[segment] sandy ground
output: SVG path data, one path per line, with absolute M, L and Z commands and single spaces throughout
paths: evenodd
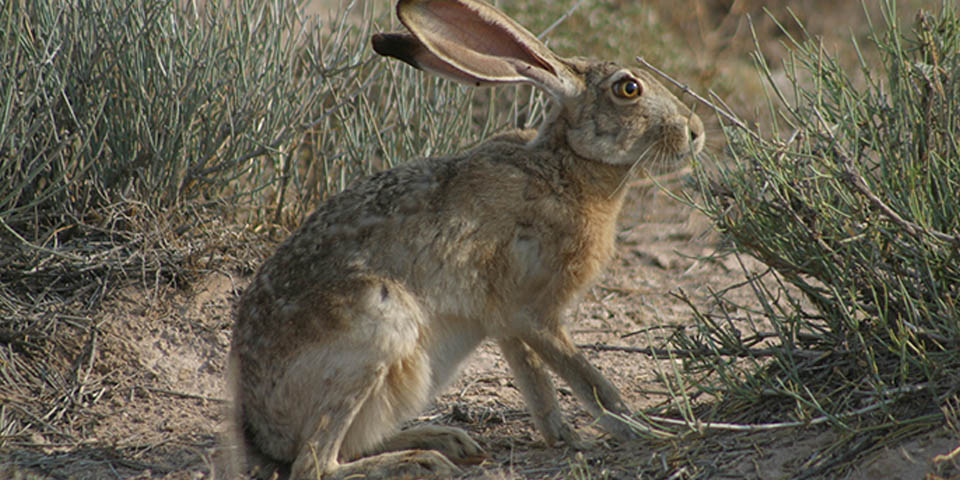
M 216 461 L 225 414 L 224 368 L 231 335 L 233 302 L 251 276 L 228 271 L 212 272 L 185 289 L 157 292 L 128 287 L 110 301 L 102 313 L 101 333 L 87 383 L 97 394 L 76 413 L 83 417 L 85 437 L 73 444 L 35 434 L 0 451 L 0 478 L 221 478 Z M 565 389 L 561 389 L 561 406 L 591 447 L 581 451 L 546 447 L 533 427 L 504 361 L 492 344 L 484 344 L 463 368 L 462 375 L 415 423 L 451 424 L 465 429 L 490 452 L 492 459 L 463 471 L 462 478 L 687 478 L 690 455 L 710 463 L 715 478 L 789 478 L 803 473 L 806 458 L 820 446 L 835 440 L 831 431 L 813 428 L 777 431 L 758 434 L 715 435 L 679 440 L 643 440 L 621 445 L 606 439 Z M 607 273 L 569 316 L 570 330 L 578 343 L 660 347 L 669 327 L 687 324 L 691 311 L 670 292 L 684 291 L 701 310 L 712 309 L 709 291 L 723 288 L 744 277 L 737 261 L 731 257 L 709 262 L 700 258 L 714 252 L 716 239 L 703 218 L 659 192 L 633 193 L 621 221 L 618 254 Z M 934 467 L 932 457 L 956 449 L 958 441 L 941 432 L 918 437 L 869 457 L 851 474 L 852 478 L 957 478 L 957 465 Z M 662 378 L 673 375 L 672 360 L 656 361 L 643 354 L 586 350 L 591 361 L 615 382 L 634 409 L 647 409 L 669 401 Z M 689 449 L 693 440 L 702 442 L 702 451 Z M 762 269 L 759 263 L 747 262 L 747 269 Z M 734 293 L 747 302 L 748 291 Z M 931 476 L 946 471 L 954 476 Z

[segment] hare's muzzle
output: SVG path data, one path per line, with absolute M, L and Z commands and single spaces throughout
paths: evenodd
M 705 135 L 704 126 L 701 120 L 697 114 L 692 113 L 688 119 L 688 128 L 691 153 L 696 154 L 701 152 L 705 143 Z

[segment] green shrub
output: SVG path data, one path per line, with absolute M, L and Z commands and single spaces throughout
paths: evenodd
M 517 117 L 516 110 L 495 110 L 497 102 L 478 102 L 472 90 L 423 76 L 407 66 L 374 56 L 368 46 L 371 31 L 381 30 L 370 12 L 346 9 L 319 19 L 303 17 L 295 0 L 215 2 L 196 8 L 196 2 L 94 0 L 77 2 L 7 2 L 0 10 L 0 158 L 0 236 L 8 262 L 0 276 L 23 278 L 17 272 L 99 270 L 105 260 L 91 244 L 128 258 L 147 241 L 156 243 L 178 237 L 204 221 L 198 214 L 212 206 L 254 228 L 269 222 L 293 226 L 321 200 L 345 187 L 353 179 L 415 156 L 447 152 L 471 144 Z M 165 259 L 148 259 L 119 266 L 121 270 L 174 270 L 181 253 L 170 243 L 157 249 Z M 169 219 L 169 229 L 146 240 L 145 230 L 156 229 L 161 217 Z M 474 105 L 488 105 L 492 108 L 474 112 Z
M 234 10 L 213 8 L 205 12 L 179 8 L 175 2 L 97 0 L 80 2 L 8 2 L 3 10 L 2 60 L 9 75 L 3 75 L 4 111 L 0 141 L 4 154 L 3 175 L 13 181 L 5 185 L 0 212 L 11 226 L 29 222 L 45 225 L 65 214 L 83 218 L 90 210 L 128 197 L 161 208 L 219 193 L 230 180 L 258 167 L 252 164 L 242 165 L 239 159 L 263 149 L 277 149 L 295 133 L 292 127 L 306 122 L 322 97 L 322 90 L 299 78 L 308 67 L 297 55 L 297 45 L 307 33 L 294 27 L 290 4 L 276 9 L 269 3 L 237 2 Z
M 897 24 L 896 1 L 885 2 L 885 28 L 876 28 L 874 38 L 882 56 L 882 65 L 862 65 L 858 81 L 815 42 L 794 43 L 793 58 L 785 65 L 790 87 L 781 89 L 761 57 L 757 62 L 768 81 L 773 124 L 755 130 L 729 118 L 725 130 L 733 162 L 712 175 L 700 164 L 699 173 L 705 199 L 702 206 L 739 252 L 751 254 L 773 268 L 778 276 L 751 272 L 749 283 L 755 294 L 756 306 L 733 305 L 718 293 L 721 310 L 697 315 L 696 328 L 672 339 L 678 348 L 709 353 L 687 360 L 688 371 L 715 379 L 700 385 L 705 391 L 738 404 L 739 418 L 748 422 L 742 402 L 775 408 L 777 420 L 825 421 L 846 431 L 888 440 L 897 438 L 896 429 L 941 426 L 945 418 L 939 409 L 957 395 L 960 376 L 960 54 L 960 20 L 952 3 L 946 1 L 938 15 L 921 12 L 910 32 Z M 833 452 L 858 454 L 880 446 L 884 442 L 848 443 Z
M 312 179 L 335 192 L 352 178 L 424 152 L 444 151 L 468 144 L 487 131 L 471 132 L 470 93 L 448 83 L 420 80 L 416 71 L 374 58 L 366 45 L 374 22 L 364 12 L 346 12 L 321 24 L 299 15 L 297 2 L 210 2 L 196 11 L 191 2 L 95 0 L 79 2 L 8 2 L 0 11 L 0 56 L 5 74 L 1 76 L 0 173 L 6 181 L 0 188 L 0 218 L 22 234 L 33 225 L 58 225 L 66 215 L 81 220 L 97 208 L 127 199 L 159 210 L 189 202 L 240 201 L 257 209 L 277 207 L 278 184 L 308 188 L 298 176 L 318 163 L 325 171 Z M 297 149 L 308 132 L 310 156 Z M 300 198 L 309 205 L 317 198 Z M 339 180 L 325 185 L 326 177 Z

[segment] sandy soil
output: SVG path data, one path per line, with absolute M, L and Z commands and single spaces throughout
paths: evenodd
M 97 386 L 97 394 L 78 410 L 86 436 L 75 443 L 55 441 L 38 433 L 0 452 L 0 478 L 221 478 L 216 461 L 225 414 L 224 367 L 231 334 L 231 306 L 250 277 L 233 271 L 211 272 L 185 289 L 169 291 L 123 290 L 102 311 L 99 337 L 88 384 Z M 414 422 L 459 425 L 475 438 L 491 453 L 491 460 L 463 471 L 462 478 L 689 478 L 683 459 L 699 455 L 710 464 L 716 478 L 787 478 L 802 474 L 807 457 L 819 446 L 835 440 L 831 431 L 812 428 L 739 435 L 707 435 L 695 440 L 646 440 L 620 445 L 605 438 L 566 390 L 561 390 L 561 401 L 567 415 L 591 446 L 583 451 L 546 447 L 535 430 L 503 359 L 492 345 L 485 343 L 464 367 L 461 378 Z M 744 275 L 736 259 L 702 260 L 716 249 L 716 238 L 703 218 L 656 191 L 634 193 L 621 221 L 618 255 L 609 270 L 568 319 L 577 343 L 638 346 L 659 345 L 669 329 L 655 328 L 688 324 L 691 311 L 669 292 L 684 291 L 702 311 L 712 309 L 710 292 L 736 283 Z M 646 409 L 669 401 L 662 378 L 673 376 L 672 361 L 657 361 L 638 353 L 600 352 L 587 349 L 588 357 L 618 385 L 634 409 Z M 941 433 L 919 437 L 882 451 L 862 463 L 851 478 L 919 479 L 945 469 L 933 467 L 932 458 L 956 448 L 959 442 Z M 747 269 L 760 270 L 761 264 L 747 261 Z M 699 440 L 704 448 L 691 450 L 692 441 Z M 748 291 L 734 293 L 747 302 Z M 947 471 L 959 473 L 955 462 Z

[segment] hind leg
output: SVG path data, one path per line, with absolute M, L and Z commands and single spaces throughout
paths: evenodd
M 290 479 L 316 478 L 335 471 L 339 466 L 338 459 L 343 441 L 357 414 L 374 393 L 382 386 L 384 378 L 383 367 L 368 375 L 358 376 L 352 385 L 336 382 L 329 378 L 322 379 L 324 383 L 310 382 L 310 385 L 325 385 L 338 392 L 332 395 L 328 393 L 318 402 L 311 402 L 315 406 L 303 416 L 297 454 L 291 468 Z
M 353 430 L 358 414 L 363 415 L 382 398 L 384 385 L 389 382 L 388 368 L 380 368 L 356 388 L 337 396 L 336 402 L 328 402 L 323 410 L 318 410 L 306 423 L 312 425 L 312 431 L 303 443 L 291 469 L 290 479 L 333 479 L 348 478 L 360 475 L 367 479 L 392 478 L 399 476 L 451 475 L 459 469 L 440 453 L 430 450 L 412 450 L 384 453 L 340 464 L 341 448 L 344 440 Z M 383 430 L 392 429 L 394 425 L 379 425 Z
M 433 450 L 405 450 L 396 452 L 389 452 L 369 457 L 365 457 L 348 463 L 343 464 L 329 474 L 321 477 L 325 480 L 382 480 L 402 478 L 448 478 L 461 471 L 442 454 Z M 316 480 L 318 476 L 298 477 L 290 478 L 308 478 Z
M 414 299 L 398 286 L 384 284 L 369 289 L 355 306 L 351 331 L 337 340 L 327 342 L 313 351 L 301 354 L 301 361 L 291 369 L 292 390 L 303 392 L 313 407 L 299 410 L 303 428 L 291 474 L 291 478 L 343 478 L 360 474 L 370 478 L 393 478 L 400 474 L 415 477 L 434 474 L 451 474 L 457 469 L 447 458 L 432 449 L 437 443 L 410 444 L 402 446 L 406 451 L 368 455 L 384 439 L 394 433 L 401 422 L 420 411 L 429 400 L 431 385 L 430 361 L 420 342 L 420 327 L 425 321 Z M 288 396 L 288 402 L 299 405 L 304 398 Z M 467 438 L 469 448 L 477 446 Z

